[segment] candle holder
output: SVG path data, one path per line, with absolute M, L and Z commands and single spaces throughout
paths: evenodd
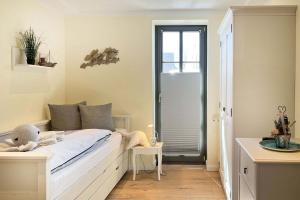
M 288 134 L 284 135 L 277 135 L 273 138 L 275 138 L 275 143 L 277 148 L 288 149 L 289 147 L 291 136 L 291 134 Z

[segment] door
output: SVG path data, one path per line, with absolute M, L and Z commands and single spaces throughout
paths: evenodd
M 232 176 L 232 166 L 233 132 L 232 110 L 233 86 L 233 42 L 232 37 L 231 26 L 229 26 L 220 37 L 220 91 L 220 168 L 221 176 L 228 198 L 231 196 Z
M 156 123 L 156 129 L 159 134 L 159 139 L 164 142 L 163 155 L 164 162 L 173 162 L 204 163 L 206 155 L 206 26 L 156 26 Z

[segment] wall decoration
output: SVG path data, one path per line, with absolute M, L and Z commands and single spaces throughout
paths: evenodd
M 19 37 L 17 38 L 20 45 L 22 49 L 25 53 L 27 61 L 27 64 L 35 65 L 35 59 L 37 55 L 38 51 L 39 48 L 42 43 L 39 36 L 37 36 L 32 28 L 30 26 L 29 30 L 27 30 L 23 32 L 19 32 Z
M 104 64 L 107 65 L 112 63 L 116 63 L 120 60 L 118 56 L 119 51 L 117 49 L 109 47 L 110 48 L 106 48 L 103 52 L 99 52 L 99 50 L 97 49 L 92 50 L 84 59 L 85 62 L 81 64 L 80 68 L 82 68 L 84 69 L 89 66 L 92 67 L 96 65 L 100 65 Z

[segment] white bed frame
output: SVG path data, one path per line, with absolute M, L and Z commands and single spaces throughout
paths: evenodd
M 43 154 L 30 152 L 23 153 L 21 152 L 0 152 L 0 199 L 11 200 L 31 200 L 74 199 L 83 199 L 81 200 L 93 199 L 98 200 L 105 199 L 114 187 L 119 181 L 128 169 L 128 151 L 126 151 L 122 143 L 123 147 L 113 152 L 104 159 L 99 165 L 82 177 L 61 194 L 51 194 L 50 179 L 49 158 Z M 129 130 L 129 116 L 125 115 L 120 115 L 116 116 L 113 116 L 115 125 L 115 127 L 122 128 Z M 49 130 L 49 120 L 33 123 L 42 130 Z M 7 131 L 3 132 L 0 132 L 0 138 L 7 138 L 11 136 L 11 131 Z

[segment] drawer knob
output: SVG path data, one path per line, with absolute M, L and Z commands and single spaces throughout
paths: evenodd
M 244 174 L 247 174 L 248 172 L 248 168 L 244 168 L 243 172 L 244 170 Z
M 117 171 L 119 168 L 119 166 L 117 166 L 116 169 Z

